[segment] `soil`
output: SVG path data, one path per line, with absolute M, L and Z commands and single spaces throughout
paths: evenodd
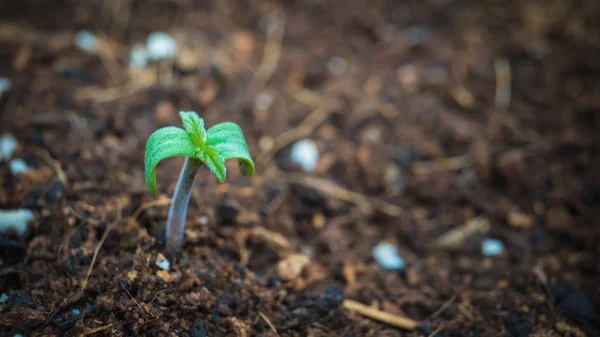
M 25 159 L 31 170 L 13 176 L 5 159 L 0 166 L 0 210 L 26 208 L 35 212 L 25 236 L 2 234 L 0 242 L 0 336 L 10 336 L 378 336 L 600 336 L 600 134 L 600 1 L 573 1 L 358 1 L 38 1 L 0 2 L 0 75 L 11 79 L 13 87 L 0 96 L 0 133 L 12 133 L 19 143 L 13 157 Z M 231 162 L 227 182 L 219 184 L 206 168 L 197 175 L 188 216 L 184 248 L 163 271 L 155 261 L 165 259 L 162 230 L 183 158 L 168 159 L 158 166 L 158 196 L 148 192 L 143 173 L 145 141 L 154 130 L 165 125 L 179 125 L 178 110 L 196 110 L 209 126 L 226 120 L 241 124 L 258 169 L 255 177 L 245 179 Z M 138 70 L 129 67 L 129 50 L 153 31 L 167 31 L 179 41 L 177 59 L 154 62 Z M 289 159 L 290 144 L 307 136 L 315 141 L 321 153 L 316 171 L 306 174 Z M 419 328 L 410 331 L 380 322 L 346 308 L 344 300 L 357 301 L 393 315 L 419 321 Z M 401 271 L 385 271 L 372 257 L 372 248 L 384 240 L 397 246 L 407 266 Z M 73 36 L 84 28 L 103 40 L 97 53 L 89 53 L 73 46 Z M 480 245 L 487 237 L 502 240 L 505 249 L 499 256 L 483 256 Z M 442 236 L 452 230 L 460 231 L 449 239 Z

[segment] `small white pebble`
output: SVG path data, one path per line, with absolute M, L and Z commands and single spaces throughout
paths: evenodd
M 76 308 L 72 310 L 72 313 L 76 315 L 80 315 L 81 313 L 82 312 L 78 309 Z
M 482 247 L 482 254 L 487 257 L 491 257 L 499 255 L 504 251 L 504 245 L 500 240 L 496 239 L 488 239 L 490 238 L 483 240 Z
M 4 303 L 8 300 L 8 296 L 4 293 L 1 295 L 0 296 L 0 303 Z
M 27 230 L 27 223 L 34 217 L 33 212 L 27 209 L 20 209 L 16 210 L 0 210 L 0 233 L 7 233 L 13 231 L 20 236 L 24 235 Z
M 16 140 L 12 134 L 7 134 L 0 137 L 0 161 L 6 159 L 10 159 L 13 153 L 16 148 L 17 144 Z
M 318 149 L 316 145 L 312 140 L 308 139 L 304 139 L 299 141 L 292 145 L 290 156 L 291 160 L 296 163 L 300 164 L 304 171 L 309 172 L 313 172 L 316 168 L 319 158 L 319 153 Z
M 273 102 L 273 97 L 270 95 L 266 93 L 262 93 L 258 95 L 257 96 L 255 100 L 255 109 L 263 111 L 269 109 Z
M 201 216 L 200 215 L 199 220 L 202 225 L 207 225 L 209 220 L 210 219 L 206 216 Z
M 11 80 L 5 77 L 0 77 L 0 98 L 2 95 L 2 93 L 10 89 L 12 85 L 12 84 Z
M 25 161 L 21 159 L 17 158 L 16 159 L 12 159 L 9 164 L 10 169 L 13 175 L 17 175 L 17 174 L 25 172 L 29 170 L 29 168 Z
M 330 58 L 327 63 L 327 68 L 330 73 L 334 75 L 341 75 L 345 73 L 347 69 L 347 62 L 342 58 L 338 56 L 333 56 L 335 57 Z
M 160 254 L 158 254 L 156 262 L 155 262 L 158 267 L 164 270 L 169 270 L 170 268 L 170 262 L 164 255 Z
M 148 62 L 149 54 L 148 56 L 148 51 L 145 46 L 140 44 L 135 44 L 137 45 L 134 45 L 130 53 L 130 65 L 135 68 L 141 69 L 146 67 Z
M 393 245 L 386 242 L 382 242 L 373 248 L 372 254 L 374 258 L 380 266 L 386 270 L 403 270 L 405 266 L 405 262 L 399 255 L 397 248 Z
M 147 38 L 146 45 L 147 50 L 149 59 L 154 60 L 166 59 L 170 59 L 175 57 L 177 53 L 177 44 L 173 37 L 168 34 L 161 32 L 155 32 L 150 34 Z
M 99 44 L 98 40 L 95 35 L 90 32 L 86 30 L 80 30 L 75 36 L 74 40 L 74 44 L 79 48 L 87 52 L 92 53 L 96 53 L 98 50 Z

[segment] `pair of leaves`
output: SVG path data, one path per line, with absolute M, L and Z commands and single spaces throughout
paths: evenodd
M 172 126 L 164 127 L 154 132 L 149 138 L 146 145 L 145 162 L 145 180 L 152 194 L 156 194 L 156 166 L 164 159 L 176 156 L 184 156 L 197 159 L 206 164 L 221 183 L 226 179 L 225 161 L 231 159 L 238 159 L 242 174 L 246 176 L 253 176 L 255 168 L 254 163 L 250 155 L 242 130 L 237 124 L 229 122 L 220 123 L 212 127 L 207 131 L 204 126 L 204 120 L 195 113 L 183 111 L 179 113 L 184 129 Z

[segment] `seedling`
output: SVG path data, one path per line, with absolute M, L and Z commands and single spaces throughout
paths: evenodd
M 254 174 L 255 166 L 248 149 L 242 130 L 237 124 L 229 122 L 220 123 L 206 130 L 204 126 L 204 120 L 194 112 L 183 111 L 179 113 L 184 128 L 169 126 L 158 129 L 148 138 L 145 155 L 145 179 L 151 193 L 156 194 L 156 166 L 163 160 L 170 157 L 181 156 L 186 156 L 171 203 L 166 226 L 166 248 L 168 253 L 175 253 L 181 249 L 183 243 L 185 222 L 192 187 L 195 176 L 199 169 L 205 164 L 221 183 L 225 181 L 226 175 L 225 161 L 231 159 L 238 159 L 241 173 L 248 177 Z

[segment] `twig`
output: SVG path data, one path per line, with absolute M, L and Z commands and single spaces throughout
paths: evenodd
M 51 157 L 51 156 L 48 150 L 41 148 L 37 147 L 33 149 L 34 153 L 40 157 L 55 170 L 55 172 L 58 178 L 63 184 L 66 187 L 68 183 L 66 176 L 59 161 Z
M 443 326 L 440 326 L 430 334 L 429 333 L 428 337 L 433 337 L 437 335 L 437 334 L 443 330 Z
M 67 211 L 71 213 L 77 218 L 80 220 L 81 220 L 85 221 L 93 225 L 98 225 L 102 223 L 102 221 L 98 219 L 93 218 L 89 218 L 85 217 L 75 210 L 71 205 L 67 205 L 66 208 Z
M 476 320 L 472 313 L 461 303 L 458 303 L 457 305 L 457 309 L 470 320 L 473 321 L 475 321 Z
M 496 82 L 496 86 L 495 101 L 496 105 L 504 109 L 505 109 L 510 105 L 511 97 L 511 72 L 510 65 L 509 61 L 505 58 L 497 58 L 494 64 L 495 68 Z
M 554 310 L 554 296 L 552 292 L 548 283 L 548 278 L 542 267 L 539 264 L 532 269 L 533 274 L 537 277 L 541 284 L 549 299 L 547 302 L 548 302 L 548 306 L 550 310 Z
M 472 165 L 472 158 L 471 154 L 465 154 L 459 156 L 439 159 L 434 161 L 418 162 L 412 164 L 412 172 L 416 175 L 425 175 L 437 172 L 450 171 L 454 171 L 462 169 L 468 167 Z
M 166 206 L 170 205 L 171 201 L 171 199 L 159 199 L 151 201 L 142 204 L 138 208 L 129 219 L 127 227 L 129 230 L 137 220 L 137 219 L 141 213 L 142 212 L 147 209 L 152 207 L 159 206 Z
M 295 141 L 299 140 L 306 137 L 311 133 L 329 117 L 330 113 L 329 109 L 325 106 L 321 104 L 296 127 L 286 131 L 277 136 L 273 141 L 273 145 L 268 149 L 260 153 L 257 157 L 256 162 L 258 167 L 264 167 L 278 151 Z
M 115 220 L 108 225 L 99 242 L 95 249 L 92 260 L 84 281 L 82 285 L 82 290 L 85 290 L 88 281 L 99 252 L 110 231 L 119 223 L 122 217 L 122 207 L 120 207 Z
M 268 17 L 267 34 L 267 40 L 265 45 L 263 58 L 252 78 L 250 83 L 247 88 L 245 94 L 241 97 L 245 97 L 248 92 L 257 92 L 266 85 L 274 72 L 278 63 L 280 57 L 282 40 L 284 35 L 284 30 L 285 22 L 283 16 L 278 13 L 273 13 Z
M 277 334 L 278 334 L 277 330 L 265 314 L 264 314 L 260 311 L 258 311 L 259 316 L 263 319 L 270 328 L 271 330 Z
M 119 82 L 120 76 L 123 72 L 121 71 L 118 63 L 116 59 L 115 51 L 115 47 L 116 43 L 114 41 L 110 41 L 108 37 L 103 34 L 100 38 L 100 50 L 98 54 L 101 61 L 104 67 L 108 74 L 114 82 Z
M 427 320 L 433 319 L 440 315 L 441 314 L 449 307 L 454 303 L 456 296 L 452 296 L 449 300 L 442 305 L 439 309 L 427 318 Z
M 266 212 L 268 215 L 272 215 L 284 202 L 288 195 L 288 192 L 286 187 L 285 189 L 278 194 L 268 205 L 267 203 L 267 208 Z
M 84 333 L 86 336 L 89 335 L 94 334 L 98 332 L 106 330 L 112 327 L 113 325 L 114 324 L 109 324 L 107 325 L 95 328 L 86 328 L 84 329 Z
M 287 176 L 288 182 L 298 183 L 316 190 L 329 196 L 335 198 L 355 204 L 367 210 L 376 209 L 388 215 L 395 217 L 402 217 L 405 213 L 400 207 L 381 200 L 375 199 L 353 191 L 340 187 L 331 181 L 315 177 L 307 176 L 299 174 L 292 174 Z
M 343 302 L 343 306 L 348 310 L 357 312 L 359 314 L 378 321 L 400 328 L 408 330 L 413 330 L 419 326 L 418 322 L 408 318 L 392 314 L 370 307 L 358 302 L 348 299 Z
M 151 315 L 153 318 L 157 318 L 152 312 L 143 308 L 139 303 L 132 295 L 126 287 L 123 287 L 123 289 L 127 292 L 130 297 L 134 302 L 140 309 L 141 311 Z
M 466 223 L 443 234 L 428 245 L 430 247 L 434 247 L 446 249 L 458 249 L 463 245 L 466 239 L 478 233 L 487 233 L 490 229 L 490 223 L 488 218 L 481 214 L 480 216 L 470 219 Z
M 486 131 L 488 138 L 493 138 L 497 137 L 503 124 L 504 113 L 510 105 L 511 97 L 511 84 L 512 80 L 511 77 L 510 62 L 505 58 L 497 58 L 494 63 L 495 69 L 496 84 L 495 101 L 496 109 L 494 109 L 490 117 Z
M 81 99 L 91 99 L 98 103 L 105 103 L 110 102 L 133 95 L 139 91 L 150 85 L 143 80 L 138 79 L 134 79 L 126 84 L 114 87 L 108 88 L 91 88 L 82 90 L 76 93 L 76 96 Z

